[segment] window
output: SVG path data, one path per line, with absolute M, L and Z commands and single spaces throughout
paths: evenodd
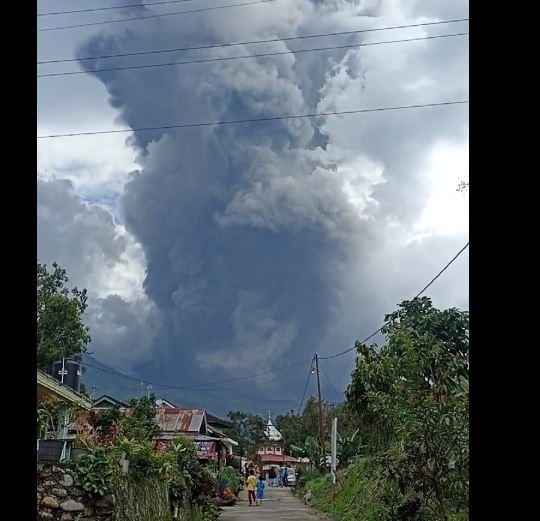
M 267 453 L 273 453 L 273 447 L 267 447 Z
M 258 451 L 259 454 L 264 454 L 264 448 L 260 448 Z
M 276 447 L 276 453 L 279 453 L 277 454 L 281 453 L 281 447 Z

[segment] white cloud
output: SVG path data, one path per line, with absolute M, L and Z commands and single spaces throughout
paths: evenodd
M 450 236 L 467 234 L 469 227 L 469 204 L 468 193 L 456 191 L 459 183 L 463 178 L 468 176 L 468 145 L 464 144 L 460 146 L 446 144 L 433 147 L 430 157 L 428 170 L 425 174 L 429 184 L 429 195 L 425 206 L 420 217 L 414 227 L 415 237 L 429 235 Z
M 155 328 L 150 325 L 157 323 L 155 306 L 145 295 L 143 284 L 145 273 L 145 259 L 141 248 L 121 225 L 115 224 L 111 214 L 100 205 L 85 203 L 78 195 L 71 181 L 65 179 L 52 181 L 38 180 L 37 192 L 38 196 L 37 218 L 38 240 L 37 248 L 39 261 L 48 265 L 56 262 L 67 271 L 71 284 L 88 290 L 88 309 L 85 315 L 85 321 L 90 327 L 93 340 L 90 348 L 100 359 L 125 363 L 126 357 L 135 362 L 151 355 Z

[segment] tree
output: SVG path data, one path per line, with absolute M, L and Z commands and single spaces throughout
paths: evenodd
M 387 451 L 382 452 L 382 473 L 386 480 L 395 484 L 404 496 L 410 493 L 421 497 L 424 505 L 435 519 L 443 521 L 450 519 L 450 510 L 466 512 L 468 503 L 468 432 L 469 324 L 468 313 L 452 309 L 441 311 L 432 306 L 430 299 L 424 297 L 402 302 L 397 311 L 385 317 L 385 324 L 382 330 L 386 337 L 386 345 L 379 350 L 357 343 L 358 358 L 346 395 L 352 407 L 361 415 L 369 413 L 372 419 L 379 419 L 386 430 Z
M 278 431 L 282 434 L 284 442 L 285 451 L 289 453 L 291 452 L 291 446 L 300 445 L 309 433 L 306 429 L 302 417 L 295 414 L 293 410 L 292 410 L 283 415 L 278 415 L 275 420 Z
M 255 456 L 257 447 L 265 438 L 265 424 L 262 417 L 240 411 L 230 411 L 227 416 L 233 424 L 233 436 L 238 443 L 238 449 L 241 456 Z
M 141 442 L 148 441 L 152 441 L 154 437 L 160 434 L 161 430 L 155 421 L 156 412 L 155 399 L 154 393 L 148 397 L 134 398 L 129 401 L 129 412 L 123 416 L 119 424 L 119 433 L 129 440 L 133 440 Z
M 307 436 L 303 442 L 300 442 L 291 446 L 291 452 L 295 454 L 295 456 L 307 457 L 309 460 L 309 464 L 312 469 L 317 468 L 320 458 L 320 449 L 318 441 L 312 436 Z
M 69 280 L 65 270 L 53 263 L 51 272 L 47 271 L 47 266 L 38 262 L 37 267 L 37 364 L 40 369 L 47 370 L 53 362 L 66 358 L 79 359 L 86 350 L 86 346 L 90 341 L 89 330 L 82 321 L 82 316 L 87 307 L 87 289 L 79 290 L 75 287 L 70 290 L 67 286 Z

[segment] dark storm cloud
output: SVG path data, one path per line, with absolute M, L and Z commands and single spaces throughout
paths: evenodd
M 377 268 L 397 257 L 398 239 L 391 249 L 387 239 L 387 217 L 410 222 L 417 216 L 426 192 L 417 174 L 430 144 L 462 137 L 463 112 L 439 112 L 399 113 L 359 119 L 299 120 L 171 131 L 137 132 L 132 139 L 140 151 L 139 170 L 126 185 L 121 204 L 126 227 L 143 246 L 147 265 L 145 292 L 156 306 L 161 326 L 153 348 L 163 378 L 210 379 L 217 369 L 226 374 L 250 373 L 307 357 L 319 349 L 339 351 L 393 308 L 399 297 L 383 292 L 377 279 L 386 275 Z M 173 123 L 263 117 L 320 110 L 404 104 L 416 96 L 396 88 L 396 73 L 413 82 L 449 51 L 442 44 L 432 50 L 414 51 L 412 59 L 402 58 L 403 49 L 379 69 L 374 67 L 375 57 L 358 52 L 285 57 L 151 70 L 98 73 L 123 121 L 133 128 Z M 350 29 L 354 12 L 370 17 L 382 10 L 380 26 L 406 16 L 383 10 L 383 2 L 313 4 L 297 1 L 284 8 L 223 12 L 219 17 L 195 16 L 184 22 L 162 19 L 129 29 L 95 37 L 80 51 L 82 55 L 270 37 L 274 35 Z M 466 92 L 462 82 L 449 82 L 444 72 L 428 81 L 436 84 L 429 101 Z M 426 272 L 413 262 L 397 267 L 411 279 Z M 282 391 L 295 394 L 302 383 L 296 379 Z M 348 368 L 344 361 L 332 374 L 341 379 Z M 448 75 L 457 65 L 449 54 Z M 438 256 L 430 258 L 429 267 L 441 262 Z M 230 55 L 230 50 L 220 49 L 214 55 Z M 102 64 L 85 62 L 89 70 Z M 282 51 L 284 43 L 271 48 Z

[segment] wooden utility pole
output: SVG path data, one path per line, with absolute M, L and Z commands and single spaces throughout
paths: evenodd
M 319 431 L 320 449 L 323 465 L 327 464 L 326 463 L 325 457 L 324 434 L 323 411 L 322 402 L 320 382 L 319 366 L 318 359 L 318 355 L 316 352 L 314 356 L 315 361 L 317 381 L 318 398 L 319 418 Z

